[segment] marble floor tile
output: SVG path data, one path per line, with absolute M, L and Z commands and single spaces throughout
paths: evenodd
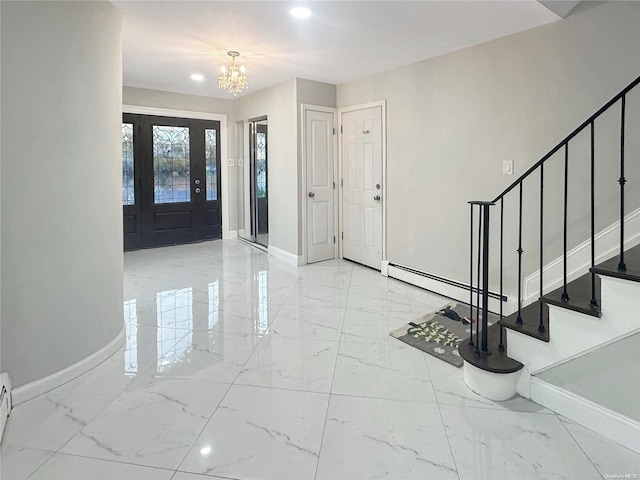
M 506 401 L 492 401 L 477 394 L 464 385 L 463 368 L 458 368 L 425 353 L 425 357 L 438 404 L 443 405 L 474 407 L 546 414 L 553 414 L 553 412 L 537 404 L 518 395 Z
M 16 406 L 11 412 L 2 441 L 4 445 L 18 446 L 55 452 L 76 434 L 119 396 L 135 378 L 128 376 L 122 371 L 116 371 L 101 365 L 73 380 L 47 393 Z
M 352 267 L 342 265 L 334 266 L 326 266 L 318 264 L 314 264 L 302 269 L 298 282 L 298 285 L 306 287 L 319 286 L 323 286 L 344 289 L 349 289 L 351 283 Z
M 278 312 L 269 330 L 270 335 L 313 340 L 322 340 L 339 341 L 342 331 L 343 318 L 345 313 L 344 309 L 335 308 L 311 307 L 294 306 L 284 305 Z
M 301 285 L 297 284 L 286 298 L 284 302 L 285 305 L 313 307 L 345 308 L 347 302 L 348 290 L 329 286 L 307 285 Z
M 521 397 L 498 403 L 479 397 L 463 384 L 463 371 L 391 338 L 388 333 L 450 302 L 443 297 L 381 275 L 376 271 L 339 259 L 303 266 L 291 265 L 237 241 L 224 240 L 126 253 L 124 319 L 127 342 L 110 358 L 86 374 L 50 392 L 13 408 L 0 450 L 2 480 L 168 479 L 177 480 L 233 479 L 293 479 L 297 480 L 424 479 L 585 479 L 639 472 L 638 455 Z
M 380 296 L 357 293 L 350 293 L 346 305 L 348 309 L 356 309 L 371 312 L 398 312 L 413 313 L 407 297 L 403 295 L 391 293 L 385 296 Z
M 199 437 L 179 468 L 183 471 L 243 479 L 304 480 L 314 478 L 318 459 L 329 395 L 245 386 L 233 386 Z
M 179 471 L 177 471 L 171 480 L 202 480 L 221 479 L 225 480 L 230 477 L 222 477 L 200 474 L 196 474 Z
M 333 394 L 338 394 L 433 403 L 437 403 L 423 353 L 414 348 L 406 346 L 395 339 L 391 338 L 384 343 L 374 344 L 341 343 L 338 356 L 332 390 Z
M 338 349 L 338 342 L 294 339 L 274 335 L 263 338 L 236 379 L 235 384 L 249 385 L 328 393 L 330 391 Z
M 176 469 L 198 435 L 229 388 L 226 384 L 171 378 L 142 377 L 66 444 L 60 452 L 147 466 Z
M 565 428 L 556 415 L 492 410 L 477 408 L 441 406 L 440 409 L 459 474 L 460 480 L 473 479 L 537 479 L 547 478 L 560 480 L 581 479 L 602 479 L 601 475 Z
M 329 407 L 316 479 L 323 480 L 384 479 L 458 479 L 438 408 L 434 405 L 369 398 L 344 397 L 332 395 Z
M 0 450 L 0 479 L 11 480 L 25 480 L 53 455 L 53 452 L 49 452 L 20 447 L 15 447 L 3 445 Z
M 178 343 L 173 350 L 158 360 L 155 372 L 148 371 L 149 374 L 160 377 L 179 377 L 202 381 L 232 383 L 260 341 L 259 337 L 252 335 L 222 334 L 221 333 L 196 331 L 186 337 L 182 343 Z
M 147 480 L 170 480 L 174 474 L 172 470 L 152 468 L 115 462 L 58 453 L 54 456 L 32 475 L 28 480 Z
M 365 343 L 379 343 L 387 341 L 390 332 L 416 319 L 412 313 L 408 312 L 368 311 L 353 309 L 347 309 L 345 313 L 341 339 L 342 342 Z
M 603 478 L 624 478 L 625 475 L 636 475 L 640 478 L 640 453 L 635 452 L 597 433 L 571 421 L 561 416 L 560 419 L 569 432 L 599 471 Z
M 252 335 L 264 335 L 267 331 L 270 324 L 281 308 L 281 306 L 267 303 L 251 302 L 229 302 L 231 301 L 220 304 L 211 304 L 206 317 L 200 319 L 194 326 L 194 330 L 207 330 L 211 332 L 243 334 Z

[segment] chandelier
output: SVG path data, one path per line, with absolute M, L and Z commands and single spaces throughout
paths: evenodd
M 234 59 L 240 55 L 238 51 L 229 51 L 228 54 L 232 59 L 231 65 L 227 68 L 224 66 L 221 67 L 221 73 L 219 77 L 219 88 L 227 91 L 235 96 L 236 96 L 248 86 L 244 66 L 237 67 Z

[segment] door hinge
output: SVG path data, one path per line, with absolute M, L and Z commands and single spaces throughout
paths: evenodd
M 337 134 L 336 133 L 336 130 L 334 126 L 333 128 L 333 135 Z
M 344 185 L 344 182 L 342 178 L 341 180 L 341 187 L 345 186 Z
M 341 232 L 341 239 L 344 240 L 344 232 Z
M 333 236 L 333 241 L 334 245 L 336 242 L 336 238 L 337 237 Z
M 333 189 L 337 188 L 336 187 L 336 184 L 334 180 L 333 185 Z
M 342 135 L 343 131 L 343 127 L 341 124 L 340 128 L 340 132 Z

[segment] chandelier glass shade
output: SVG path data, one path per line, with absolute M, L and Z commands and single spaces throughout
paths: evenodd
M 235 51 L 229 51 L 228 54 L 232 59 L 231 64 L 228 68 L 223 65 L 220 70 L 221 72 L 219 78 L 219 88 L 227 91 L 236 97 L 241 92 L 248 87 L 247 76 L 246 78 L 244 66 L 237 67 L 235 60 L 240 54 Z

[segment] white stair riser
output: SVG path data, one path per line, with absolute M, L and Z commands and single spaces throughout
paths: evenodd
M 622 336 L 640 327 L 640 283 L 607 277 L 601 280 L 602 304 L 603 315 L 599 318 L 587 315 L 559 307 L 549 305 L 549 327 L 550 339 L 548 343 L 509 329 L 506 330 L 509 356 L 525 365 L 529 372 L 535 372 L 543 368 L 582 353 L 611 340 Z
M 601 276 L 601 298 L 602 320 L 608 323 L 614 328 L 618 330 L 622 333 L 632 330 L 640 326 L 640 283 L 623 280 L 618 278 Z

